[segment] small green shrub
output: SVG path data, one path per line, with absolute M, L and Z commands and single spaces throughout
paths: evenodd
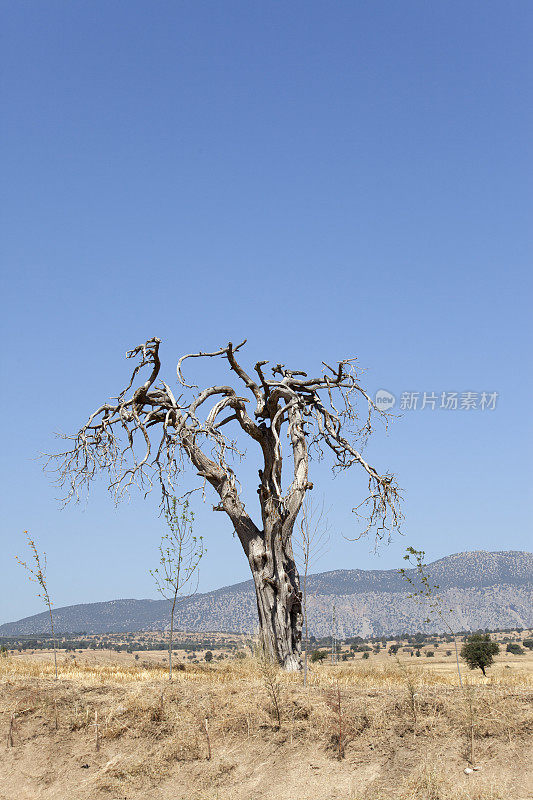
M 319 663 L 323 661 L 327 658 L 327 652 L 324 650 L 316 650 L 311 653 L 311 662 L 314 663 Z

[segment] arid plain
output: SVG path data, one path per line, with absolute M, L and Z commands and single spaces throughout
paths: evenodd
M 172 684 L 168 680 L 165 654 L 160 651 L 133 652 L 91 651 L 58 654 L 59 678 L 54 680 L 53 655 L 48 651 L 14 653 L 0 659 L 1 699 L 0 711 L 5 751 L 0 766 L 0 797 L 4 800 L 39 798 L 92 800 L 98 798 L 137 800 L 148 797 L 166 800 L 263 800 L 274 794 L 282 800 L 437 800 L 524 800 L 533 797 L 532 737 L 533 652 L 517 657 L 502 651 L 484 679 L 480 671 L 470 671 L 462 664 L 464 689 L 460 690 L 454 657 L 437 652 L 433 658 L 413 658 L 402 650 L 394 657 L 384 651 L 365 660 L 359 653 L 350 662 L 311 664 L 306 688 L 300 675 L 281 674 L 244 649 L 241 657 L 205 663 L 202 653 L 175 670 Z

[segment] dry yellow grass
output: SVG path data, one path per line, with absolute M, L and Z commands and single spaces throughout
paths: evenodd
M 342 662 L 334 666 L 327 663 L 309 668 L 309 686 L 323 689 L 332 685 L 389 688 L 393 688 L 404 681 L 404 670 L 417 675 L 417 680 L 424 686 L 458 687 L 458 680 L 455 663 L 434 661 L 427 663 L 414 662 L 410 659 L 385 658 L 371 661 Z M 57 659 L 59 678 L 97 683 L 122 683 L 164 680 L 168 671 L 166 658 L 144 665 L 109 654 L 102 656 L 89 659 L 61 656 Z M 261 673 L 257 660 L 250 658 L 213 664 L 188 664 L 185 671 L 175 671 L 175 682 L 239 683 L 260 680 Z M 491 667 L 485 678 L 479 670 L 469 671 L 463 663 L 461 670 L 465 683 L 476 686 L 517 687 L 533 690 L 533 656 L 527 659 L 503 660 Z M 0 659 L 0 680 L 23 678 L 45 678 L 53 676 L 54 667 L 52 654 L 48 651 L 32 655 L 23 654 Z M 299 675 L 280 673 L 280 680 L 286 685 L 299 685 L 303 681 Z
M 492 669 L 489 678 L 466 672 L 470 689 L 462 693 L 452 672 L 390 660 L 375 664 L 360 662 L 313 668 L 307 690 L 302 687 L 301 676 L 279 674 L 275 682 L 282 727 L 278 727 L 273 699 L 260 664 L 252 659 L 211 665 L 188 665 L 169 685 L 163 663 L 150 668 L 102 659 L 100 663 L 78 663 L 62 656 L 59 661 L 59 681 L 54 680 L 51 658 L 18 656 L 0 659 L 0 717 L 6 750 L 0 765 L 0 797 L 4 800 L 31 798 L 137 800 L 148 796 L 168 800 L 264 800 L 273 796 L 283 800 L 501 800 L 525 800 L 533 773 L 527 755 L 533 732 L 531 713 L 533 686 L 530 671 L 501 664 Z M 473 742 L 475 765 L 482 768 L 466 776 Z M 340 691 L 342 727 L 335 704 Z M 99 747 L 96 751 L 96 711 Z M 207 761 L 209 743 L 213 758 Z

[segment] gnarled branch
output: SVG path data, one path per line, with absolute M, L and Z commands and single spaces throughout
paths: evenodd
M 311 453 L 331 453 L 334 472 L 359 465 L 368 475 L 369 496 L 352 510 L 367 520 L 363 534 L 373 528 L 379 540 L 401 524 L 400 494 L 393 476 L 380 473 L 365 460 L 361 452 L 378 418 L 387 425 L 389 416 L 377 408 L 360 383 L 354 359 L 340 360 L 335 367 L 323 362 L 323 375 L 311 377 L 301 370 L 291 370 L 281 363 L 272 367 L 272 378 L 265 376 L 266 360 L 254 364 L 260 382 L 253 380 L 236 358 L 246 340 L 234 347 L 231 342 L 218 350 L 184 355 L 177 361 L 178 395 L 160 377 L 159 339 L 153 338 L 126 353 L 128 358 L 138 359 L 128 384 L 113 402 L 101 405 L 74 436 L 63 436 L 71 448 L 57 455 L 59 482 L 67 488 L 66 500 L 79 497 L 101 470 L 109 473 L 109 486 L 117 502 L 134 486 L 148 493 L 157 481 L 165 506 L 176 493 L 175 484 L 184 467 L 184 456 L 191 462 L 198 474 L 216 490 L 241 539 L 247 540 L 258 533 L 241 500 L 232 461 L 243 456 L 237 438 L 245 434 L 260 445 L 265 460 L 259 490 L 264 522 L 266 510 L 278 516 L 288 537 L 310 486 L 308 476 Z M 183 377 L 183 364 L 188 358 L 226 358 L 230 369 L 255 401 L 254 421 L 247 410 L 248 398 L 229 385 L 211 386 L 201 391 Z M 293 480 L 286 493 L 282 495 L 282 433 L 287 432 L 293 464 Z M 148 367 L 150 376 L 132 391 L 138 372 Z M 227 409 L 232 413 L 220 418 Z M 231 439 L 226 431 L 235 431 Z

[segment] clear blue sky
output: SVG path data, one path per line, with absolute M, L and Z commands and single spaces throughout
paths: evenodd
M 165 376 L 171 380 L 178 355 L 248 337 L 248 363 L 265 358 L 319 371 L 321 361 L 358 355 L 371 391 L 498 391 L 496 410 L 406 411 L 386 436 L 379 434 L 367 453 L 381 470 L 394 470 L 405 493 L 405 537 L 374 556 L 370 542 L 347 542 L 359 530 L 350 509 L 360 497 L 361 482 L 348 476 L 332 481 L 323 467 L 314 474 L 317 495 L 326 495 L 336 536 L 316 569 L 397 567 L 406 544 L 424 548 L 431 559 L 468 549 L 529 549 L 531 544 L 531 270 L 532 6 L 530 2 L 296 2 L 26 1 L 2 2 L 2 283 L 3 467 L 1 622 L 42 610 L 14 555 L 25 553 L 22 531 L 28 528 L 48 554 L 50 586 L 56 605 L 156 594 L 147 569 L 155 565 L 162 524 L 156 513 L 157 497 L 115 508 L 103 485 L 96 485 L 87 505 L 59 510 L 56 490 L 34 457 L 57 447 L 53 431 L 74 432 L 93 408 L 122 388 L 127 370 L 124 351 L 152 336 L 161 337 Z M 199 586 L 205 590 L 248 578 L 247 563 L 222 514 L 209 513 L 211 499 L 196 511 L 208 548 Z M 255 482 L 255 465 L 243 468 L 243 477 Z

